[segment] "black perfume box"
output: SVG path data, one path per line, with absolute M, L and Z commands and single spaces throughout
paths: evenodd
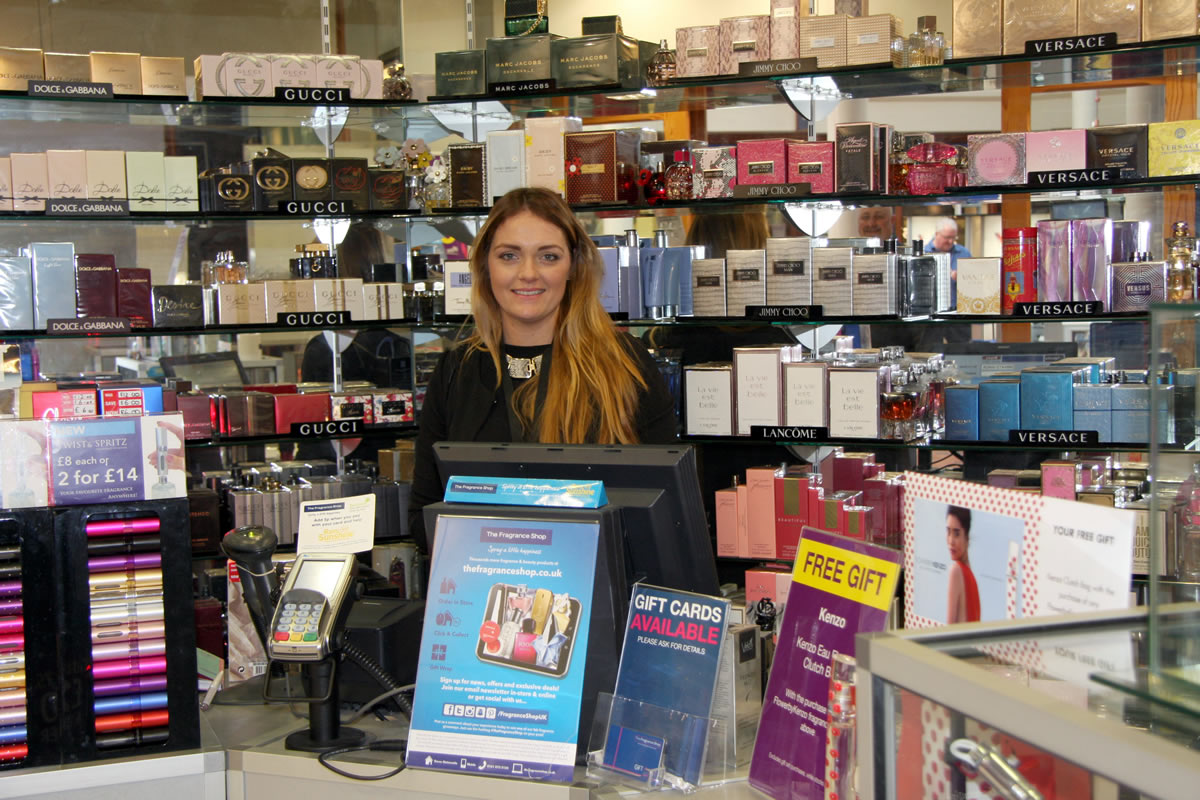
M 604 16 L 597 16 L 583 17 L 581 21 L 582 35 L 587 36 L 606 34 L 623 34 L 621 19 L 618 15 L 606 15 Z
M 203 305 L 203 288 L 198 285 L 158 285 L 152 287 L 151 292 L 153 327 L 200 327 L 204 324 Z
M 397 280 L 397 265 L 393 263 L 364 264 L 363 271 L 363 279 L 364 283 L 395 283 Z
M 406 173 L 402 170 L 381 168 L 368 168 L 369 182 L 369 201 L 371 210 L 389 210 L 406 209 L 407 201 L 405 179 Z
M 487 192 L 485 143 L 469 143 L 467 144 L 455 144 L 447 146 L 449 175 L 451 184 L 451 203 L 453 208 L 476 208 L 490 205 Z
M 350 211 L 364 211 L 370 208 L 368 164 L 366 159 L 346 158 L 335 158 L 330 160 L 331 167 L 332 201 L 345 201 L 350 203 Z
M 203 173 L 197 181 L 203 210 L 207 212 L 226 213 L 244 213 L 252 211 L 254 206 L 254 197 L 253 186 L 248 164 L 242 164 Z
M 276 211 L 280 202 L 293 201 L 293 170 L 290 159 L 274 157 L 254 157 L 250 163 L 250 169 L 253 179 L 253 206 L 256 211 Z
M 291 162 L 292 171 L 293 199 L 302 202 L 324 202 L 332 199 L 332 185 L 329 159 L 319 158 L 293 158 Z
M 552 42 L 552 75 L 558 89 L 580 87 L 617 85 L 627 88 L 641 87 L 640 54 L 637 40 L 616 34 L 604 34 L 562 39 Z
M 1116 168 L 1120 170 L 1119 176 L 1124 179 L 1146 178 L 1148 171 L 1148 153 L 1147 126 L 1140 124 L 1105 126 L 1086 129 L 1087 157 L 1087 165 L 1089 169 Z
M 435 53 L 435 95 L 439 97 L 472 96 L 485 94 L 487 90 L 486 82 L 487 74 L 487 50 L 476 49 Z
M 836 126 L 835 158 L 838 192 L 868 193 L 878 190 L 879 145 L 878 140 L 881 126 L 871 123 L 853 123 Z
M 486 53 L 487 86 L 515 82 L 546 81 L 552 80 L 552 42 L 563 37 L 551 34 L 491 38 L 487 40 Z

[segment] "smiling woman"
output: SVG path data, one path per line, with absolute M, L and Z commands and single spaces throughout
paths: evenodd
M 616 329 L 599 301 L 603 264 L 598 251 L 560 195 L 543 189 L 524 188 L 511 191 L 497 202 L 477 238 L 471 255 L 473 335 L 457 348 L 444 354 L 432 379 L 422 408 L 414 474 L 410 521 L 420 542 L 423 529 L 421 507 L 441 498 L 442 487 L 432 458 L 435 441 L 466 441 L 627 444 L 672 442 L 677 434 L 674 402 L 652 358 L 639 341 Z

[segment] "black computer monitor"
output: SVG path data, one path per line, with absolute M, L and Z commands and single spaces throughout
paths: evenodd
M 603 481 L 609 504 L 620 510 L 626 551 L 626 563 L 630 581 L 643 580 L 655 585 L 707 594 L 719 594 L 719 584 L 711 539 L 701 496 L 695 454 L 689 445 L 568 445 L 443 442 L 433 446 L 443 484 L 452 476 L 462 476 Z
M 250 382 L 237 354 L 233 352 L 178 355 L 160 357 L 160 365 L 165 376 L 182 378 L 190 381 L 198 388 L 202 389 L 243 386 Z

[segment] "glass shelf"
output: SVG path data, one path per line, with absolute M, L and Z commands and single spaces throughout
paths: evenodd
M 906 441 L 894 439 L 845 438 L 826 438 L 818 440 L 798 440 L 794 441 L 758 438 L 747 436 L 704 436 L 680 435 L 680 441 L 687 444 L 736 444 L 757 445 L 772 444 L 790 446 L 838 446 L 855 449 L 868 448 L 952 451 L 956 450 L 973 451 L 990 451 L 1011 453 L 1014 448 L 1032 452 L 1077 452 L 1084 453 L 1147 452 L 1151 445 L 1139 443 L 1102 443 L 1096 446 L 1020 444 L 1016 445 L 1009 442 L 979 441 L 953 441 L 936 438 L 925 438 Z M 1160 445 L 1162 452 L 1189 452 L 1190 445 Z
M 290 434 L 273 434 L 241 437 L 219 436 L 204 440 L 187 440 L 184 445 L 187 449 L 241 446 L 290 442 L 324 441 L 332 439 L 365 438 L 363 437 L 415 432 L 418 427 L 416 423 L 365 426 L 355 433 L 326 433 L 319 436 L 298 436 Z

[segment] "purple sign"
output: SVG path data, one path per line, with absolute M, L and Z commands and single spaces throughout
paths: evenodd
M 52 421 L 49 428 L 53 474 L 53 504 L 67 505 L 141 500 L 144 492 L 143 473 L 149 466 L 142 451 L 140 417 L 115 417 L 109 418 L 64 419 Z
M 822 800 L 825 796 L 825 765 L 831 660 L 835 653 L 853 653 L 856 634 L 883 630 L 900 572 L 901 552 L 805 527 L 801 536 L 776 651 L 771 670 L 749 776 L 751 786 L 778 800 Z

